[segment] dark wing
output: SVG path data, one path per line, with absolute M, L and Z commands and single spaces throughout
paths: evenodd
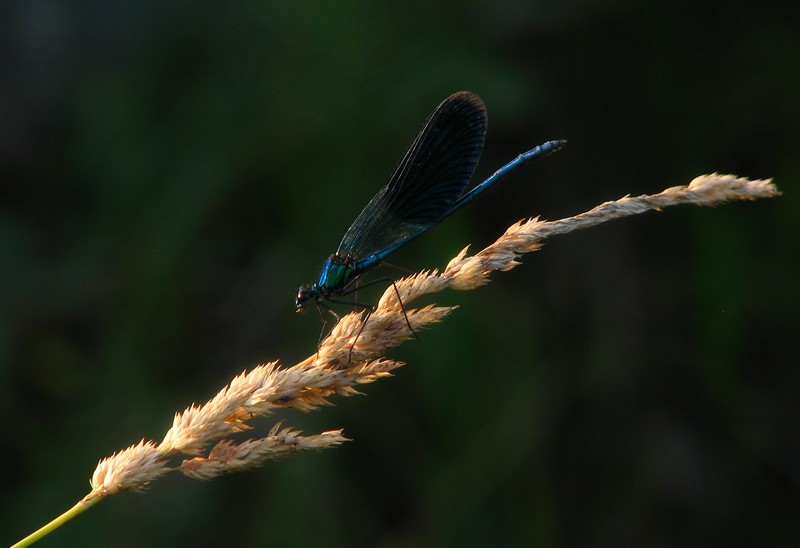
M 357 261 L 375 255 L 379 261 L 401 246 L 443 220 L 464 190 L 474 172 L 483 147 L 487 125 L 486 107 L 478 96 L 468 92 L 458 92 L 445 99 L 426 120 L 402 158 L 388 182 L 368 204 L 351 225 L 339 246 L 338 253 L 351 256 Z

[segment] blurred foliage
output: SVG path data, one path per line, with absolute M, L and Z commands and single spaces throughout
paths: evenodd
M 530 166 L 392 259 L 408 269 L 441 267 L 466 243 L 485 245 L 518 218 L 540 214 L 554 220 L 628 193 L 656 192 L 712 170 L 775 180 L 785 194 L 780 199 L 700 210 L 685 207 L 629 219 L 558 239 L 480 292 L 443 294 L 437 302 L 461 305 L 450 320 L 393 354 L 409 363 L 396 377 L 364 388 L 367 394 L 308 415 L 287 414 L 287 424 L 312 432 L 341 427 L 354 441 L 338 449 L 270 464 L 261 470 L 202 484 L 177 477 L 159 481 L 144 495 L 115 496 L 41 542 L 42 546 L 162 546 L 227 545 L 431 546 L 796 544 L 800 503 L 800 362 L 793 338 L 798 333 L 800 86 L 800 11 L 796 5 L 760 2 L 719 9 L 697 2 L 463 2 L 143 2 L 121 3 L 33 0 L 0 6 L 0 357 L 3 475 L 3 541 L 13 542 L 68 508 L 83 495 L 97 460 L 144 437 L 160 440 L 176 410 L 206 399 L 242 369 L 277 357 L 288 364 L 314 351 L 319 328 L 317 314 L 295 315 L 292 300 L 296 286 L 312 279 L 349 224 L 390 173 L 420 123 L 441 99 L 462 88 L 481 94 L 489 108 L 490 132 L 478 175 L 484 177 L 516 154 L 546 139 L 568 138 L 568 149 Z

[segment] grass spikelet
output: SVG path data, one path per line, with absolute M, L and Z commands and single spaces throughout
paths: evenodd
M 276 425 L 265 438 L 236 443 L 228 440 L 221 441 L 211 450 L 206 458 L 198 457 L 188 460 L 184 460 L 178 468 L 180 472 L 191 479 L 210 480 L 225 474 L 249 470 L 260 466 L 268 461 L 278 459 L 300 451 L 316 451 L 335 446 L 348 441 L 342 434 L 341 430 L 323 432 L 317 435 L 304 437 L 297 431 L 287 428 L 277 432 L 280 425 Z
M 141 491 L 151 482 L 157 479 L 170 471 L 159 448 L 154 442 L 142 440 L 138 443 L 101 460 L 96 468 L 91 480 L 92 491 L 86 498 L 110 495 L 122 490 Z

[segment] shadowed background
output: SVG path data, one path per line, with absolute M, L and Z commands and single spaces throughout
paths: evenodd
M 653 193 L 713 170 L 776 180 L 784 197 L 707 209 L 681 207 L 628 219 L 556 239 L 478 292 L 437 294 L 431 302 L 461 306 L 449 320 L 390 354 L 408 363 L 395 377 L 365 387 L 366 397 L 334 398 L 335 406 L 307 415 L 287 412 L 285 424 L 312 433 L 341 427 L 353 441 L 335 450 L 293 457 L 252 472 L 200 483 L 176 475 L 154 483 L 145 495 L 116 495 L 53 534 L 41 546 L 352 545 L 695 545 L 733 543 L 786 546 L 800 538 L 800 369 L 797 349 L 800 109 L 800 10 L 752 3 L 717 12 L 695 2 L 591 2 L 568 8 L 548 2 L 409 2 L 378 5 L 268 2 L 117 3 L 41 1 L 3 3 L 0 12 L 0 406 L 2 418 L 3 543 L 19 539 L 80 500 L 97 460 L 144 438 L 160 440 L 178 409 L 206 400 L 241 370 L 274 358 L 290 364 L 314 352 L 320 327 L 316 311 L 296 316 L 292 300 L 298 284 L 312 281 L 348 226 L 389 175 L 424 118 L 447 95 L 462 88 L 480 94 L 489 108 L 489 133 L 477 176 L 483 178 L 520 152 L 548 139 L 568 138 L 565 150 L 528 166 L 390 260 L 407 269 L 441 267 L 468 242 L 478 250 L 523 216 L 560 218 L 627 194 Z

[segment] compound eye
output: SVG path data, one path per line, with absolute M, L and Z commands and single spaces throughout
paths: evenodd
M 308 303 L 311 298 L 313 293 L 311 289 L 308 285 L 302 285 L 298 290 L 295 301 L 296 307 L 298 312 L 302 312 Z

